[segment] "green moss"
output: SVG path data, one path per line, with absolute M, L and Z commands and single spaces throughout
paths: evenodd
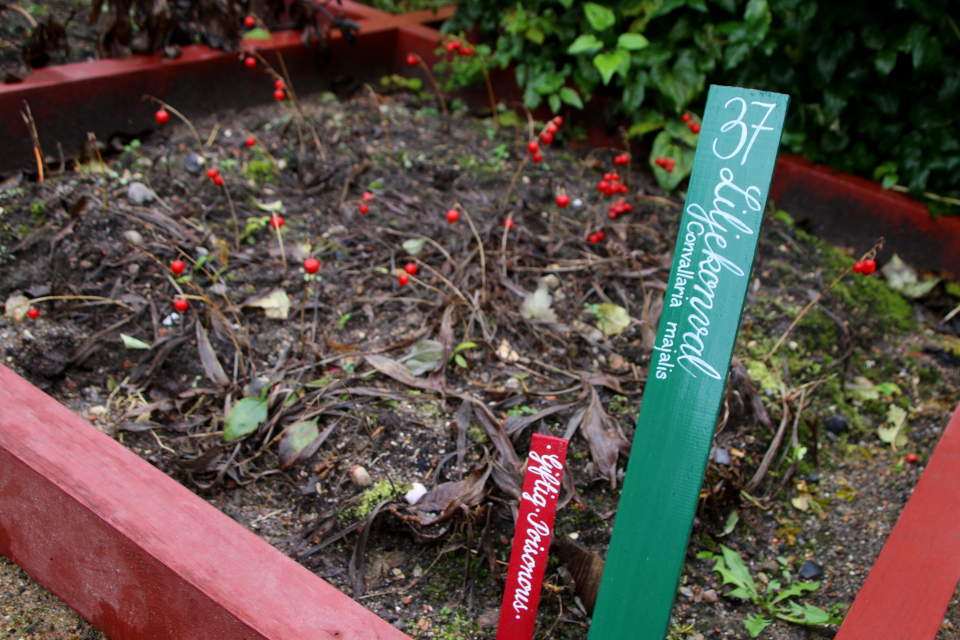
M 389 481 L 384 480 L 367 489 L 362 493 L 357 506 L 343 511 L 340 516 L 341 520 L 360 519 L 364 518 L 371 513 L 378 504 L 385 500 L 394 496 L 393 486 Z M 408 486 L 396 487 L 401 494 L 411 489 Z
M 272 165 L 268 160 L 254 159 L 249 161 L 243 171 L 243 176 L 247 179 L 257 182 L 265 182 L 273 180 L 276 177 Z
M 472 441 L 482 445 L 489 444 L 489 438 L 486 432 L 478 426 L 474 425 L 467 430 L 467 435 Z
M 839 337 L 835 323 L 819 308 L 813 308 L 798 324 L 795 330 L 795 334 L 802 342 L 807 350 L 822 350 L 830 353 L 839 343 Z

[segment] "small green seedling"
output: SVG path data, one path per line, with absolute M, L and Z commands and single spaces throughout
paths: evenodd
M 837 604 L 826 611 L 808 603 L 799 603 L 791 599 L 806 592 L 813 592 L 819 588 L 819 582 L 795 582 L 785 587 L 778 580 L 771 580 L 765 585 L 756 583 L 738 553 L 721 544 L 722 556 L 716 555 L 709 551 L 702 551 L 696 556 L 701 559 L 713 559 L 717 561 L 712 570 L 721 575 L 724 584 L 732 584 L 736 587 L 726 595 L 749 601 L 761 609 L 762 613 L 756 613 L 744 619 L 744 625 L 752 637 L 756 637 L 772 622 L 770 616 L 792 623 L 806 625 L 826 625 L 839 624 L 843 621 L 838 615 Z M 791 580 L 790 570 L 784 568 L 783 576 L 786 583 Z M 786 559 L 777 558 L 781 565 L 786 565 Z

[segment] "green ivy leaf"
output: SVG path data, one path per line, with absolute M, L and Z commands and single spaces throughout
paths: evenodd
M 585 107 L 584 106 L 581 98 L 577 91 L 569 87 L 564 87 L 560 89 L 559 95 L 561 100 L 566 104 L 581 110 Z
M 232 441 L 244 436 L 256 430 L 267 419 L 267 399 L 251 398 L 243 398 L 231 410 L 225 421 L 224 436 L 224 441 Z
M 619 48 L 631 51 L 637 51 L 647 47 L 651 44 L 643 35 L 631 33 L 623 33 L 618 38 L 618 48 Z
M 875 68 L 880 75 L 884 77 L 889 76 L 896 65 L 898 54 L 895 50 L 884 50 L 878 54 L 875 60 Z
M 635 137 L 642 136 L 648 133 L 664 127 L 665 123 L 663 116 L 660 112 L 653 109 L 645 109 L 634 122 L 627 132 L 628 137 Z
M 594 65 L 600 73 L 603 81 L 603 85 L 608 85 L 615 72 L 625 73 L 630 64 L 630 57 L 628 53 L 620 48 L 613 51 L 601 53 L 594 57 L 593 61 Z
M 529 40 L 539 45 L 543 44 L 545 37 L 545 35 L 541 28 L 537 26 L 533 26 L 524 33 L 525 37 Z
M 606 7 L 588 1 L 584 6 L 585 15 L 588 21 L 593 28 L 598 31 L 603 31 L 613 26 L 616 20 L 615 15 L 611 10 Z
M 584 34 L 577 37 L 567 50 L 567 54 L 575 55 L 581 53 L 592 53 L 598 51 L 603 48 L 603 43 L 592 34 Z
M 562 103 L 561 99 L 558 93 L 553 93 L 548 98 L 548 103 L 550 107 L 552 113 L 556 113 L 561 109 Z

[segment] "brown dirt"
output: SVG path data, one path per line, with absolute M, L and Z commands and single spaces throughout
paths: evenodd
M 524 166 L 505 212 L 499 208 L 525 151 L 526 131 L 493 133 L 488 120 L 438 117 L 430 99 L 397 93 L 378 111 L 369 98 L 310 97 L 304 109 L 317 123 L 328 159 L 301 150 L 289 107 L 274 105 L 211 117 L 195 123 L 231 193 L 242 231 L 267 215 L 256 204 L 283 202 L 285 273 L 275 233 L 253 228 L 239 252 L 234 248 L 229 203 L 205 175 L 184 169 L 196 144 L 186 127 L 172 123 L 138 145 L 117 139 L 108 145 L 107 213 L 100 170 L 68 171 L 42 185 L 12 181 L 0 199 L 0 300 L 13 295 L 105 296 L 132 308 L 75 299 L 37 303 L 42 318 L 22 324 L 0 319 L 0 344 L 7 365 L 304 565 L 415 637 L 487 638 L 503 584 L 490 571 L 503 570 L 513 529 L 508 490 L 491 478 L 468 510 L 436 525 L 400 501 L 387 505 L 371 524 L 363 585 L 347 570 L 358 534 L 330 540 L 367 516 L 354 510 L 364 494 L 351 480 L 350 467 L 361 464 L 389 495 L 389 484 L 450 482 L 505 455 L 490 438 L 499 423 L 571 401 L 572 405 L 521 430 L 512 448 L 525 456 L 531 430 L 562 436 L 586 389 L 597 388 L 603 409 L 630 439 L 677 228 L 679 195 L 662 194 L 642 162 L 634 162 L 629 180 L 632 212 L 610 221 L 593 185 L 612 165 L 613 151 L 587 152 L 567 123 L 541 166 Z M 741 498 L 740 489 L 752 475 L 772 438 L 750 407 L 755 398 L 779 424 L 781 397 L 738 378 L 733 381 L 715 444 L 732 454 L 730 465 L 710 463 L 683 577 L 671 637 L 747 637 L 741 620 L 758 609 L 722 595 L 718 602 L 695 601 L 699 588 L 724 589 L 697 552 L 724 544 L 740 552 L 758 580 L 780 556 L 792 577 L 808 557 L 823 567 L 822 587 L 804 600 L 835 609 L 852 602 L 960 397 L 960 375 L 954 341 L 960 324 L 936 325 L 957 302 L 940 287 L 920 305 L 906 302 L 877 277 L 847 277 L 794 331 L 777 368 L 789 390 L 823 378 L 798 426 L 798 440 L 811 451 L 789 478 L 789 463 L 778 463 L 754 494 L 764 511 Z M 773 212 L 765 224 L 736 355 L 748 365 L 761 359 L 803 305 L 852 262 L 850 252 L 823 244 Z M 580 429 L 572 439 L 569 465 L 578 495 L 558 515 L 556 531 L 604 555 L 619 498 L 607 477 L 592 459 Z M 420 338 L 434 338 L 449 347 L 475 342 L 434 379 L 447 394 L 399 383 L 370 367 L 376 355 L 398 359 Z M 587 619 L 554 563 L 541 607 L 539 638 L 585 638 Z M 283 428 L 322 408 L 318 428 L 332 430 L 317 452 L 288 469 L 279 469 L 277 437 Z M 270 420 L 241 441 L 223 442 L 224 400 L 262 393 L 270 397 Z M 921 465 L 908 465 L 875 435 L 891 405 L 910 407 L 907 451 L 919 453 Z M 519 315 L 521 299 L 548 272 L 556 276 L 554 324 L 532 323 Z M 597 337 L 590 305 L 604 302 L 625 306 L 635 321 L 619 336 Z M 260 309 L 231 306 L 281 287 L 293 306 L 287 320 L 267 319 Z M 410 260 L 400 243 L 420 233 L 440 245 L 425 244 L 416 281 L 401 288 L 394 271 Z M 463 468 L 457 468 L 457 412 L 465 395 L 490 408 L 488 425 L 467 414 Z M 199 360 L 196 323 L 204 327 L 229 382 L 219 388 Z M 184 282 L 174 283 L 165 265 L 179 255 L 203 261 L 208 272 L 188 270 L 210 303 Z M 873 400 L 857 400 L 842 385 L 859 375 L 898 388 Z M 793 639 L 832 633 L 776 622 L 762 637 Z M 279 182 L 263 152 L 241 145 L 247 130 L 255 133 L 283 165 Z M 152 187 L 163 201 L 136 207 L 126 196 L 134 180 Z M 450 225 L 443 213 L 459 201 L 483 239 L 485 272 L 467 216 Z M 300 263 L 310 251 L 322 261 L 321 280 L 305 282 Z M 170 316 L 177 289 L 195 296 L 184 318 Z M 561 189 L 583 203 L 556 215 L 555 194 Z M 803 512 L 791 504 L 802 477 L 813 505 Z M 124 350 L 120 331 L 155 346 L 151 351 Z M 844 433 L 827 435 L 826 420 L 836 414 L 850 421 Z M 365 189 L 375 193 L 366 218 L 356 212 Z M 505 214 L 517 222 L 501 253 Z M 719 537 L 732 510 L 740 521 L 728 536 Z M 945 624 L 960 629 L 960 609 L 955 602 Z M 603 225 L 607 240 L 590 244 L 585 236 Z M 143 239 L 140 250 L 129 243 L 133 230 Z

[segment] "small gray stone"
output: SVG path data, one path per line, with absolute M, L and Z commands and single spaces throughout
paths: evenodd
M 191 152 L 186 158 L 184 162 L 184 169 L 188 172 L 195 175 L 199 175 L 202 162 L 199 156 L 195 152 Z
M 729 451 L 725 448 L 718 448 L 714 447 L 711 451 L 709 456 L 710 460 L 715 462 L 718 464 L 728 466 L 730 465 L 730 458 Z
M 823 576 L 822 568 L 817 564 L 810 560 L 806 560 L 801 566 L 798 573 L 803 579 L 815 579 Z
M 122 236 L 125 241 L 134 246 L 139 247 L 143 246 L 144 240 L 142 236 L 138 231 L 134 230 L 128 230 L 123 232 Z
M 828 431 L 836 435 L 839 435 L 846 431 L 848 427 L 848 423 L 846 419 L 838 415 L 833 415 L 828 418 L 825 423 L 825 426 Z
M 131 182 L 128 187 L 127 196 L 130 201 L 138 205 L 142 205 L 153 201 L 155 197 L 151 189 L 139 182 Z

